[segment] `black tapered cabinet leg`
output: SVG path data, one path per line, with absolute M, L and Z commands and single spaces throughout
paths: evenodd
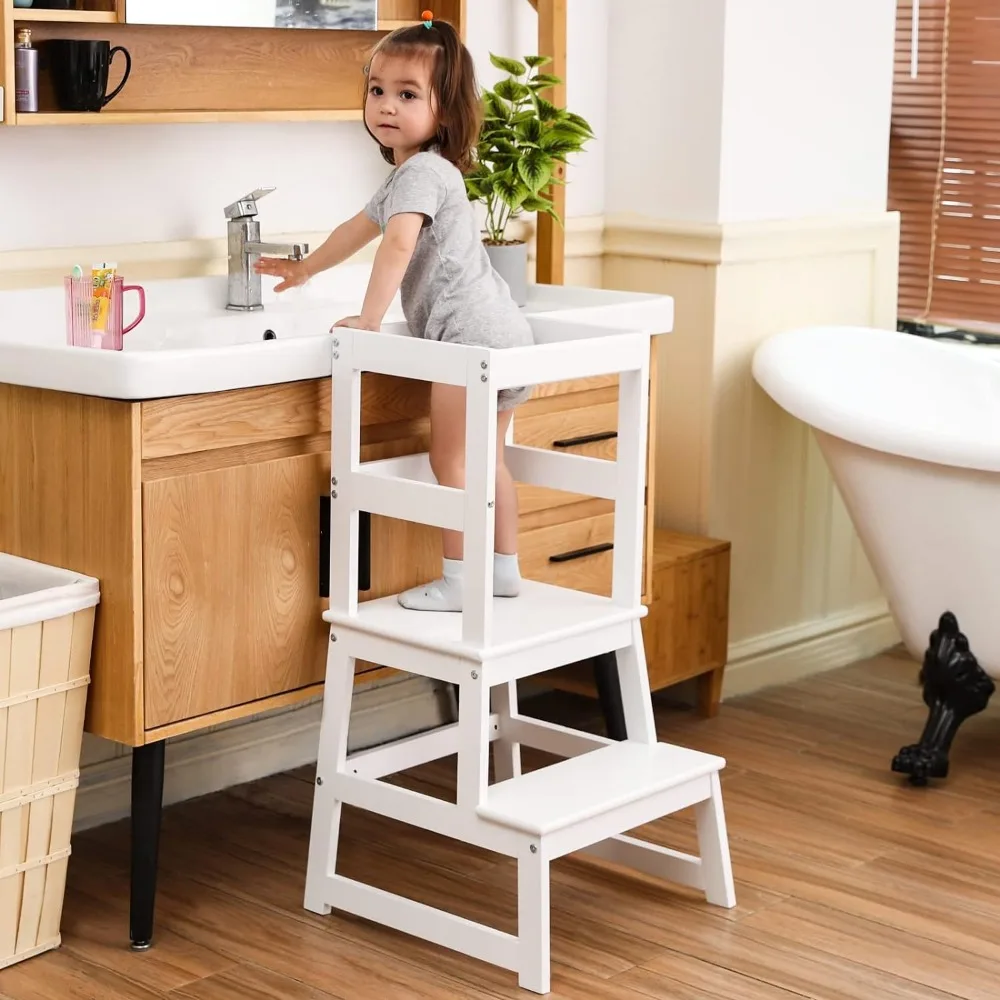
M 628 739 L 616 655 L 613 651 L 593 658 L 593 668 L 598 695 L 605 721 L 607 734 L 610 739 L 622 741 Z
M 946 778 L 949 768 L 949 750 L 960 725 L 969 717 L 985 709 L 995 689 L 995 684 L 978 663 L 971 651 L 966 636 L 961 632 L 955 615 L 947 610 L 940 616 L 938 627 L 932 631 L 919 676 L 924 701 L 930 712 L 918 743 L 904 746 L 892 760 L 892 771 L 908 775 L 910 784 L 924 787 L 930 778 Z
M 130 904 L 130 937 L 132 950 L 148 950 L 152 941 L 158 860 L 158 852 L 162 810 L 165 755 L 165 741 L 160 741 L 132 749 L 131 807 Z

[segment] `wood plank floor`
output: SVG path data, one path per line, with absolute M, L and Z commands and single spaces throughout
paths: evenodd
M 893 752 L 918 737 L 925 718 L 913 661 L 892 654 L 728 703 L 711 722 L 657 699 L 660 737 L 728 757 L 723 786 L 739 902 L 733 912 L 710 908 L 694 892 L 619 873 L 593 862 L 565 858 L 553 865 L 553 1000 L 794 1000 L 797 996 L 825 1000 L 995 1000 L 1000 994 L 1000 699 L 961 729 L 952 754 L 952 777 L 928 789 L 912 789 L 888 770 Z M 312 790 L 309 768 L 171 807 L 165 812 L 155 942 L 151 952 L 136 955 L 127 949 L 127 822 L 76 836 L 63 918 L 63 948 L 0 972 L 0 996 L 9 1000 L 421 1000 L 527 997 L 506 972 L 351 918 L 313 916 L 301 908 Z M 348 811 L 343 839 L 343 873 L 515 930 L 514 867 L 508 860 L 387 821 Z M 561 695 L 531 710 L 600 731 L 591 703 Z M 694 850 L 693 823 L 682 813 L 642 832 L 682 850 Z M 453 760 L 422 768 L 405 782 L 448 796 L 453 789 Z

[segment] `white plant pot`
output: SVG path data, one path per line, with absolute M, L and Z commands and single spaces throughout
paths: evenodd
M 524 241 L 510 244 L 496 245 L 484 244 L 493 268 L 508 285 L 515 305 L 524 306 L 527 300 L 527 245 Z

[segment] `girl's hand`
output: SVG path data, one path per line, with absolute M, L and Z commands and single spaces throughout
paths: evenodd
M 346 327 L 371 331 L 374 332 L 380 332 L 381 323 L 376 323 L 363 319 L 363 317 L 355 315 L 343 318 L 337 321 L 331 329 L 332 330 L 338 327 Z
M 304 284 L 310 277 L 304 260 L 298 261 L 272 257 L 262 257 L 253 265 L 258 274 L 265 274 L 283 279 L 274 289 L 276 293 Z

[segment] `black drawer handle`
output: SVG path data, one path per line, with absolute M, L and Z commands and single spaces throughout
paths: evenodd
M 617 431 L 606 431 L 572 438 L 556 440 L 552 442 L 553 447 L 560 448 L 566 448 L 601 441 L 613 439 L 617 437 Z
M 611 550 L 613 549 L 613 543 L 607 542 L 549 556 L 549 562 L 556 563 L 561 563 Z

